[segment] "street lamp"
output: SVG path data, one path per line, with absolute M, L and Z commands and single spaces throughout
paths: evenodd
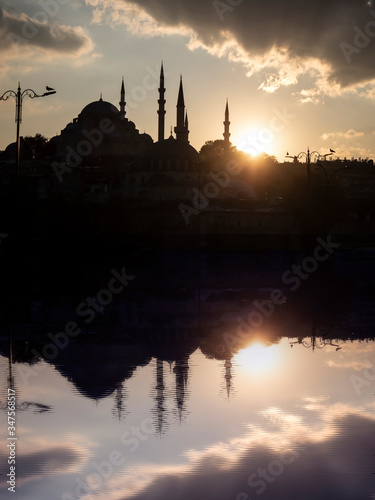
M 316 151 L 310 152 L 309 148 L 308 147 L 307 152 L 302 152 L 295 156 L 289 155 L 288 153 L 284 156 L 287 158 L 291 158 L 295 160 L 296 161 L 301 158 L 304 157 L 306 158 L 307 168 L 307 175 L 308 187 L 310 184 L 310 178 L 311 172 L 310 168 L 311 163 L 311 159 L 315 156 L 317 160 L 324 159 L 328 156 L 331 156 L 334 152 L 331 148 L 329 153 L 322 155 L 318 152 Z
M 336 352 L 341 349 L 340 344 L 336 343 L 341 341 L 337 338 L 334 343 L 333 339 L 328 338 L 329 333 L 333 330 L 334 322 L 331 326 L 329 330 L 325 331 L 321 328 L 320 331 L 323 335 L 319 337 L 316 336 L 316 319 L 314 314 L 312 325 L 312 329 L 311 336 L 306 338 L 299 337 L 297 341 L 291 342 L 289 343 L 292 348 L 294 344 L 299 344 L 304 346 L 306 348 L 312 348 L 313 353 L 316 348 L 321 349 L 328 345 L 336 348 Z
M 44 97 L 57 93 L 53 88 L 46 86 L 46 90 L 43 94 L 39 95 L 32 89 L 27 89 L 21 92 L 20 83 L 18 83 L 18 87 L 17 91 L 9 90 L 5 92 L 0 96 L 0 100 L 6 101 L 11 97 L 15 99 L 16 103 L 16 112 L 15 121 L 17 125 L 16 145 L 17 149 L 16 158 L 16 179 L 17 193 L 18 191 L 19 178 L 20 162 L 20 125 L 22 121 L 22 104 L 24 97 L 28 96 L 33 99 L 36 98 Z
M 336 347 L 336 351 L 340 350 L 341 349 L 340 345 L 329 339 L 324 339 L 321 337 L 312 336 L 310 337 L 304 338 L 300 338 L 296 341 L 288 343 L 292 348 L 294 344 L 298 344 L 302 345 L 306 348 L 312 348 L 313 353 L 314 352 L 316 348 L 321 349 L 328 345 L 334 347 Z

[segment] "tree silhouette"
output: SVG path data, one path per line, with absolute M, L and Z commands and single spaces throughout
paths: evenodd
M 213 140 L 215 141 L 210 140 L 205 142 L 200 151 L 201 156 L 205 160 L 209 160 L 218 157 L 223 156 L 227 152 L 226 148 L 226 144 L 224 140 Z M 231 144 L 228 152 L 235 155 L 238 151 L 236 147 Z
M 25 152 L 28 158 L 26 159 L 34 159 L 39 160 L 45 157 L 47 153 L 47 147 L 48 139 L 39 133 L 34 136 L 28 136 L 24 137 L 23 142 L 25 146 Z

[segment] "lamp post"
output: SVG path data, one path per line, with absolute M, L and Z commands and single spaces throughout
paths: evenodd
M 294 159 L 296 161 L 303 157 L 307 158 L 306 159 L 307 169 L 307 180 L 308 186 L 310 186 L 311 168 L 311 161 L 314 156 L 318 159 L 316 160 L 324 159 L 328 156 L 331 156 L 334 152 L 333 150 L 329 150 L 332 152 L 322 155 L 319 152 L 315 151 L 310 152 L 309 148 L 308 147 L 307 152 L 301 152 L 297 155 L 295 156 L 289 155 L 289 153 L 286 154 L 285 157 Z
M 322 337 L 316 337 L 314 334 L 313 336 L 305 338 L 299 338 L 299 340 L 292 342 L 288 343 L 292 348 L 294 344 L 298 344 L 302 345 L 306 348 L 311 348 L 313 352 L 314 352 L 316 348 L 321 349 L 328 345 L 334 347 L 336 347 L 336 351 L 340 350 L 341 349 L 340 345 L 336 343 L 332 340 L 323 339 Z
M 328 337 L 336 324 L 332 323 L 329 329 L 325 331 L 322 329 L 318 330 L 323 334 L 319 337 L 316 336 L 316 319 L 314 314 L 312 321 L 312 327 L 311 336 L 306 338 L 299 337 L 297 341 L 289 342 L 289 343 L 292 348 L 294 344 L 298 344 L 302 345 L 306 348 L 312 348 L 313 353 L 316 348 L 321 349 L 328 345 L 336 348 L 336 352 L 341 349 L 340 344 L 336 343 L 340 340 L 335 338 L 335 344 L 333 339 L 329 338 Z
M 47 86 L 46 88 L 46 92 L 40 95 L 31 89 L 27 89 L 23 91 L 21 91 L 20 83 L 18 83 L 18 87 L 17 91 L 12 90 L 8 90 L 0 96 L 0 100 L 6 101 L 11 97 L 15 99 L 16 105 L 16 112 L 15 121 L 17 125 L 16 140 L 16 192 L 18 193 L 19 178 L 20 170 L 20 125 L 22 121 L 22 104 L 23 100 L 26 96 L 32 98 L 32 99 L 36 98 L 45 97 L 56 93 L 55 90 Z

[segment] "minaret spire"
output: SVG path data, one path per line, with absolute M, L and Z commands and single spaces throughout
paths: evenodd
M 182 74 L 180 77 L 180 84 L 178 97 L 177 108 L 177 126 L 175 127 L 176 139 L 181 140 L 188 143 L 188 132 L 186 126 L 185 105 L 184 100 L 184 96 L 182 80 Z
M 223 133 L 224 139 L 224 148 L 227 150 L 229 150 L 230 144 L 230 135 L 231 135 L 229 131 L 231 121 L 230 123 L 229 118 L 229 111 L 228 100 L 227 98 L 225 113 L 225 121 L 223 122 L 224 126 L 224 135 Z
M 123 76 L 122 81 L 120 96 L 120 115 L 123 117 L 125 117 L 126 113 L 125 108 L 126 103 L 125 100 L 125 89 L 124 82 L 124 78 Z
M 166 90 L 164 86 L 164 76 L 163 61 L 161 67 L 160 77 L 159 98 L 158 102 L 159 106 L 158 113 L 159 117 L 158 126 L 158 141 L 162 141 L 165 137 L 165 113 L 166 115 L 165 106 L 166 101 L 165 98 L 165 92 Z

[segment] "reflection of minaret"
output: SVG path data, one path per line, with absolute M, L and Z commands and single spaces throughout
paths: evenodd
M 12 371 L 13 358 L 12 347 L 12 337 L 10 332 L 9 334 L 9 357 L 8 376 L 8 380 L 7 378 L 8 383 L 8 387 L 12 392 L 15 391 L 15 386 L 14 379 Z
M 232 374 L 231 370 L 232 366 L 231 358 L 229 358 L 225 360 L 225 371 L 226 391 L 229 402 L 230 394 L 232 386 L 231 382 L 232 378 Z
M 120 422 L 125 412 L 125 407 L 124 400 L 125 398 L 123 388 L 123 383 L 119 382 L 117 385 L 115 397 L 115 407 L 113 412 L 118 418 L 119 422 Z
M 159 106 L 158 115 L 159 115 L 158 130 L 158 141 L 164 140 L 165 130 L 165 113 L 166 115 L 165 106 L 166 100 L 164 99 L 166 90 L 164 86 L 164 77 L 163 64 L 162 62 L 161 69 L 160 77 L 159 98 L 158 102 Z
M 8 402 L 7 397 L 10 396 L 14 397 L 14 403 L 16 411 L 23 411 L 29 408 L 33 408 L 35 413 L 42 413 L 48 411 L 52 409 L 51 407 L 46 405 L 34 402 L 26 401 L 19 403 L 18 400 L 18 392 L 16 387 L 15 378 L 12 368 L 13 368 L 13 359 L 12 340 L 12 336 L 9 330 L 9 362 L 8 366 L 7 389 L 7 394 L 5 402 L 0 401 L 0 409 L 7 411 L 8 409 Z M 15 426 L 14 422 L 12 425 Z
M 121 93 L 121 99 L 119 103 L 120 107 L 120 115 L 121 117 L 125 117 L 126 113 L 125 108 L 126 103 L 125 100 L 125 91 L 124 82 L 124 78 L 122 78 Z
M 155 388 L 156 390 L 156 398 L 155 396 L 156 404 L 156 408 L 155 412 L 156 416 L 156 427 L 157 433 L 161 436 L 165 427 L 166 419 L 165 421 L 164 392 L 165 388 L 164 383 L 163 360 L 157 359 L 156 372 L 156 377 L 157 383 Z
M 188 372 L 189 368 L 188 363 L 188 356 L 187 356 L 181 360 L 176 361 L 174 369 L 176 376 L 176 400 L 180 423 L 181 423 L 185 404 L 185 400 L 188 380 Z
M 187 121 L 187 117 L 185 114 L 185 108 L 183 88 L 182 79 L 182 75 L 180 78 L 180 83 L 178 99 L 177 106 L 177 126 L 175 127 L 176 139 L 181 141 L 188 142 L 188 136 L 189 132 L 186 126 Z
M 226 103 L 225 116 L 225 121 L 223 122 L 224 126 L 224 135 L 223 133 L 224 139 L 224 148 L 227 150 L 229 150 L 230 144 L 230 135 L 231 135 L 229 131 L 230 123 L 231 123 L 229 120 L 229 112 L 228 99 Z

